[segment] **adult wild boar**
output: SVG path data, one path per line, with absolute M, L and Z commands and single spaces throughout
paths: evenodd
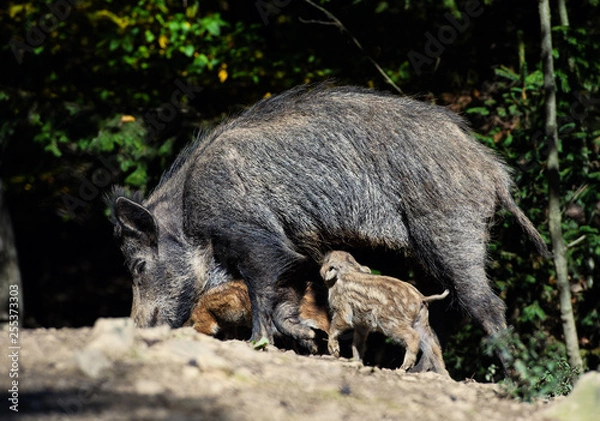
M 164 324 L 179 327 L 190 317 L 190 312 L 202 291 L 241 276 L 248 286 L 252 307 L 252 339 L 272 338 L 273 326 L 284 334 L 309 343 L 315 333 L 298 318 L 297 309 L 303 287 L 287 276 L 305 264 L 316 266 L 326 251 L 343 246 L 370 247 L 379 246 L 395 250 L 407 248 L 418 262 L 445 287 L 451 288 L 461 306 L 491 334 L 505 327 L 505 305 L 491 290 L 485 271 L 486 248 L 489 223 L 498 205 L 508 209 L 543 254 L 548 253 L 542 238 L 511 197 L 511 180 L 505 164 L 491 151 L 472 138 L 464 121 L 447 109 L 411 99 L 354 87 L 302 86 L 262 100 L 248 110 L 200 137 L 193 145 L 184 150 L 147 199 L 121 197 L 117 191 L 114 200 L 115 230 L 135 282 L 132 315 L 140 327 Z

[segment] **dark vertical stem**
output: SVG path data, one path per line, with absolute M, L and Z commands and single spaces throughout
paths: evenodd
M 545 131 L 548 147 L 547 175 L 549 194 L 549 227 L 553 248 L 553 253 L 560 299 L 561 317 L 567 352 L 570 364 L 574 368 L 578 368 L 581 372 L 582 362 L 579 350 L 577 332 L 574 319 L 567 265 L 566 251 L 561 224 L 559 156 L 556 109 L 556 89 L 552 51 L 551 19 L 549 4 L 549 0 L 539 0 L 539 9 L 541 28 L 541 44 L 544 75 L 545 103 L 545 112 L 546 116 Z

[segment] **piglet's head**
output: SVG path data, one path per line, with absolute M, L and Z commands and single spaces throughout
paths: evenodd
M 372 273 L 369 267 L 359 264 L 351 254 L 343 251 L 331 251 L 325 255 L 320 271 L 320 274 L 323 279 L 325 284 L 328 288 L 332 287 L 343 273 L 352 272 Z

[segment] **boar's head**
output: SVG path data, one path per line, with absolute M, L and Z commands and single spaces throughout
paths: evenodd
M 189 316 L 208 279 L 226 281 L 228 276 L 214 264 L 211 250 L 194 248 L 188 243 L 178 227 L 178 215 L 171 215 L 167 218 L 160 218 L 146 207 L 134 200 L 119 195 L 112 203 L 114 216 L 115 234 L 118 239 L 128 267 L 133 279 L 133 299 L 131 316 L 139 327 L 148 327 L 165 324 L 175 328 L 182 326 Z M 168 219 L 168 223 L 160 222 Z

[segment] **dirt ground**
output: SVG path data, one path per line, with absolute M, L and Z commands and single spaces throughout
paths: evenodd
M 190 328 L 171 330 L 167 328 L 136 329 L 130 319 L 100 319 L 94 328 L 21 330 L 19 334 L 18 367 L 18 413 L 8 410 L 9 417 L 21 420 L 242 420 L 456 420 L 544 420 L 543 410 L 554 403 L 545 402 L 525 403 L 504 397 L 497 385 L 447 379 L 434 373 L 407 374 L 392 370 L 369 367 L 343 359 L 337 360 L 329 356 L 302 356 L 270 346 L 258 351 L 249 343 L 235 340 L 222 341 L 196 333 Z M 10 388 L 10 381 L 4 376 L 2 389 Z M 4 403 L 1 413 L 12 403 Z

